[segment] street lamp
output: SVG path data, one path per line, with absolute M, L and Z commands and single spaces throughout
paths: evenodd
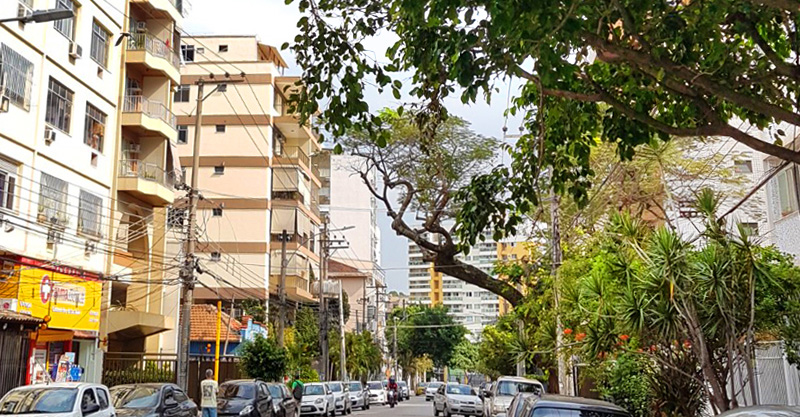
M 40 23 L 68 19 L 74 17 L 74 13 L 72 10 L 64 9 L 50 9 L 48 10 L 38 10 L 28 15 L 14 17 L 12 18 L 0 19 L 0 23 L 12 22 L 16 21 L 24 24 L 29 23 Z

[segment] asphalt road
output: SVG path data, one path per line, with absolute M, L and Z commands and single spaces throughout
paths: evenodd
M 370 409 L 362 411 L 360 410 L 353 412 L 352 417 L 433 417 L 433 402 L 426 402 L 424 396 L 416 396 L 412 395 L 410 400 L 405 400 L 401 402 L 394 408 L 390 408 L 388 405 L 384 406 L 374 404 L 370 406 Z

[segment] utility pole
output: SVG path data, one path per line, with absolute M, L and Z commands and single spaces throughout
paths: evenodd
M 394 377 L 397 378 L 398 374 L 398 361 L 399 363 L 398 357 L 397 338 L 397 334 L 398 318 L 394 316 L 393 342 L 394 360 Z
M 287 266 L 286 249 L 288 239 L 288 235 L 286 229 L 283 229 L 280 237 L 281 243 L 281 253 L 280 276 L 279 288 L 278 288 L 280 304 L 279 307 L 279 315 L 277 341 L 280 347 L 284 347 L 284 336 L 286 320 L 286 270 Z
M 199 199 L 198 184 L 198 178 L 203 102 L 208 96 L 204 96 L 204 84 L 216 84 L 217 86 L 209 95 L 220 89 L 220 86 L 231 83 L 242 82 L 242 80 L 207 80 L 200 78 L 196 83 L 198 87 L 192 163 L 191 182 L 188 190 L 189 206 L 187 233 L 188 234 L 185 244 L 185 260 L 180 272 L 181 280 L 183 284 L 183 303 L 181 311 L 178 356 L 178 366 L 177 383 L 184 391 L 188 388 L 189 342 L 191 311 L 193 300 L 193 291 L 196 279 L 195 274 L 196 264 L 195 249 L 196 243 L 195 228 L 197 204 Z
M 327 316 L 327 311 L 324 290 L 324 286 L 327 276 L 327 264 L 328 250 L 327 246 L 328 236 L 328 225 L 329 219 L 326 214 L 323 219 L 323 225 L 322 238 L 320 241 L 320 249 L 321 253 L 319 289 L 319 297 L 320 345 L 321 351 L 320 370 L 321 368 L 320 377 L 321 381 L 327 381 L 328 363 Z
M 365 330 L 367 322 L 367 311 L 369 299 L 367 295 L 366 277 L 362 282 L 362 297 L 361 301 L 362 307 L 362 326 L 361 333 Z
M 560 237 L 559 212 L 559 198 L 551 187 L 551 200 L 550 204 L 551 214 L 551 231 L 552 259 L 551 274 L 553 278 L 554 294 L 554 306 L 556 313 L 556 348 L 555 352 L 557 357 L 559 389 L 559 394 L 566 395 L 572 395 L 572 391 L 567 370 L 567 364 L 562 349 L 564 344 L 563 339 L 563 327 L 558 310 L 559 309 L 560 287 L 558 272 L 562 262 L 562 251 Z
M 340 278 L 339 283 L 339 310 L 340 332 L 340 367 L 341 381 L 347 381 L 346 360 L 346 355 L 345 330 L 343 298 L 342 280 Z

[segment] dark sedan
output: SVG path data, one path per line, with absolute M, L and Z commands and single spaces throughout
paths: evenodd
M 268 383 L 268 388 L 272 398 L 274 408 L 277 413 L 276 417 L 299 417 L 299 408 L 296 401 L 289 390 L 284 384 L 274 383 Z
M 253 380 L 232 380 L 219 385 L 218 404 L 217 408 L 219 417 L 231 416 L 236 417 L 276 417 L 270 392 L 266 383 L 261 381 Z
M 152 383 L 150 384 L 124 385 L 115 386 L 109 389 L 112 403 L 118 417 L 141 417 L 145 416 L 164 417 L 198 417 L 198 407 L 177 385 L 165 383 Z

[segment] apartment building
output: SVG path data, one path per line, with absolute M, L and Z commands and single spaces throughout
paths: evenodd
M 316 160 L 322 175 L 322 187 L 320 191 L 320 210 L 328 216 L 331 230 L 346 229 L 334 232 L 337 238 L 347 242 L 347 248 L 338 250 L 332 253 L 332 260 L 355 269 L 358 273 L 343 267 L 350 274 L 348 284 L 344 286 L 350 301 L 352 310 L 357 310 L 366 329 L 382 338 L 387 309 L 385 274 L 381 267 L 380 230 L 377 221 L 379 213 L 376 198 L 371 194 L 358 173 L 364 166 L 364 160 L 358 156 L 346 155 L 337 155 L 325 150 Z M 375 180 L 376 174 L 374 170 L 368 174 L 371 181 Z M 352 314 L 348 326 L 355 328 L 354 318 Z M 355 276 L 361 279 L 360 283 L 353 281 Z
M 112 37 L 120 33 L 124 26 L 125 1 L 83 2 L 68 0 L 11 0 L 0 2 L 0 18 L 11 18 L 54 7 L 72 9 L 74 17 L 50 22 L 24 24 L 16 22 L 0 23 L 0 317 L 4 353 L 0 358 L 0 395 L 15 384 L 45 380 L 47 373 L 55 377 L 55 368 L 63 357 L 84 368 L 84 380 L 99 381 L 102 363 L 100 317 L 103 311 L 102 288 L 111 251 L 110 232 L 115 206 L 114 182 L 117 150 L 118 108 L 121 50 L 113 45 Z M 29 331 L 39 325 L 37 333 Z
M 800 210 L 800 174 L 796 164 L 788 164 L 784 166 L 782 161 L 770 156 L 762 155 L 760 164 L 766 175 L 772 174 L 777 170 L 779 170 L 769 181 L 763 189 L 766 195 L 764 208 L 766 213 L 767 220 L 765 229 L 762 233 L 765 242 L 773 244 L 780 250 L 795 257 L 795 264 L 800 265 Z M 784 145 L 796 150 L 800 144 L 800 132 L 793 126 L 781 126 L 785 132 L 795 139 Z M 769 133 L 763 134 L 769 139 Z
M 177 151 L 186 176 L 190 177 L 196 118 L 197 80 L 211 78 L 224 79 L 226 72 L 239 79 L 243 73 L 246 82 L 230 83 L 216 90 L 214 84 L 206 85 L 203 108 L 199 162 L 199 190 L 202 195 L 197 214 L 199 239 L 198 254 L 203 272 L 194 293 L 196 303 L 224 301 L 226 308 L 239 305 L 244 299 L 258 299 L 268 305 L 272 315 L 277 311 L 277 292 L 280 279 L 282 235 L 286 231 L 286 292 L 292 318 L 292 306 L 313 301 L 310 284 L 312 277 L 319 277 L 318 237 L 321 220 L 318 205 L 320 176 L 310 157 L 320 151 L 317 134 L 306 126 L 300 126 L 295 115 L 289 114 L 284 103 L 298 78 L 282 76 L 286 64 L 276 48 L 261 43 L 253 36 L 200 36 L 183 40 L 183 66 L 181 82 L 174 99 L 179 131 Z M 185 210 L 179 207 L 174 210 L 169 223 L 173 229 L 185 224 Z M 178 236 L 169 235 L 171 255 L 180 253 L 182 244 Z M 177 289 L 171 296 L 176 310 L 179 298 Z
M 474 342 L 479 341 L 484 327 L 495 322 L 499 316 L 508 310 L 507 304 L 498 296 L 491 292 L 453 277 L 448 276 L 444 273 L 433 271 L 431 264 L 423 261 L 422 252 L 416 244 L 409 242 L 409 302 L 413 304 L 434 305 L 442 304 L 448 307 L 450 314 L 469 331 L 468 338 Z M 511 258 L 523 255 L 524 247 L 517 241 L 496 242 L 487 234 L 486 240 L 475 245 L 467 256 L 460 255 L 456 258 L 474 266 L 491 275 L 496 261 Z

